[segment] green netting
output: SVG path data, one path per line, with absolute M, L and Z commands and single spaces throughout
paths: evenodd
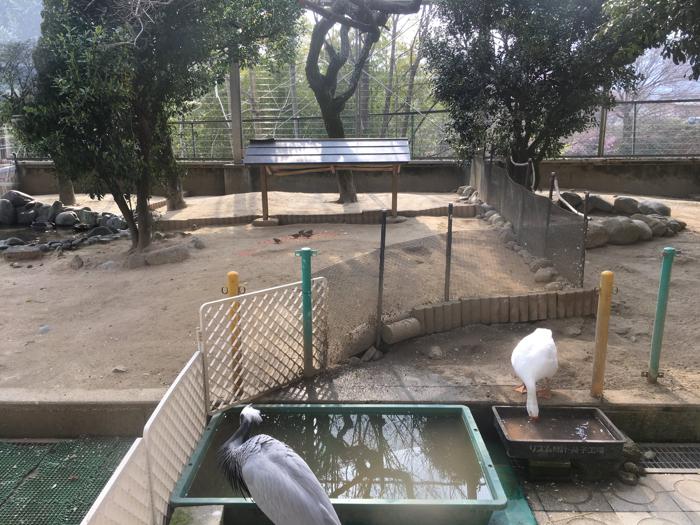
M 76 524 L 80 522 L 132 443 L 134 439 L 114 438 L 88 438 L 48 443 L 21 443 L 0 442 L 0 524 L 35 525 Z

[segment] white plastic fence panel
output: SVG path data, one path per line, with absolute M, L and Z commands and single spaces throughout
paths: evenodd
M 208 406 L 211 413 L 286 385 L 302 377 L 304 360 L 301 281 L 256 292 L 248 293 L 203 304 L 200 309 L 201 350 L 206 364 Z M 327 364 L 327 282 L 324 277 L 312 279 L 313 360 L 315 369 L 324 368 Z
M 82 521 L 80 525 L 150 525 L 153 519 L 153 515 L 147 453 L 143 439 L 138 438 L 126 454 Z
M 148 454 L 151 489 L 153 497 L 153 522 L 157 525 L 161 524 L 166 514 L 170 497 L 184 466 L 189 460 L 205 428 L 207 415 L 205 401 L 203 358 L 200 352 L 196 352 L 177 377 L 160 402 L 144 427 L 144 440 Z

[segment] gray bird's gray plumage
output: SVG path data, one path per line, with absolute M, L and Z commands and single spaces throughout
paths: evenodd
M 303 459 L 285 444 L 270 436 L 262 434 L 250 437 L 252 426 L 262 421 L 260 412 L 250 406 L 246 406 L 241 412 L 239 429 L 219 450 L 219 464 L 233 488 L 245 495 L 252 498 L 265 515 L 276 525 L 341 525 L 338 517 L 328 497 L 320 483 Z

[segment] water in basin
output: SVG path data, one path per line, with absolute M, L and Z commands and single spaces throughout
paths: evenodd
M 264 421 L 253 432 L 268 434 L 288 444 L 307 462 L 331 498 L 348 499 L 491 500 L 492 496 L 460 414 L 367 414 L 358 413 L 336 414 L 272 413 L 264 416 Z M 238 414 L 228 412 L 219 426 L 186 495 L 188 497 L 238 497 L 219 470 L 216 461 L 216 452 L 222 443 L 232 435 L 238 427 Z

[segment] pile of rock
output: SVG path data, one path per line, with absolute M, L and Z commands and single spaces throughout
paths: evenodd
M 518 254 L 528 266 L 530 270 L 533 274 L 536 282 L 545 284 L 545 289 L 550 290 L 560 290 L 564 287 L 566 282 L 558 273 L 549 259 L 534 256 L 529 252 L 527 248 L 519 243 L 513 230 L 512 223 L 508 221 L 502 216 L 491 206 L 483 202 L 479 207 L 479 211 L 476 217 L 486 221 L 491 225 L 499 229 L 499 238 L 505 243 L 506 247 Z
M 15 190 L 11 190 L 0 197 L 0 226 L 28 226 L 37 231 L 45 231 L 54 227 L 79 227 L 82 231 L 99 226 L 106 227 L 116 230 L 125 230 L 128 226 L 122 217 L 108 212 L 96 212 L 87 207 L 80 208 L 65 206 L 59 200 L 50 205 L 36 200 L 28 194 Z
M 610 213 L 615 215 L 604 217 L 591 217 L 588 226 L 586 241 L 586 248 L 593 248 L 603 246 L 607 244 L 624 245 L 650 240 L 654 237 L 667 237 L 675 235 L 686 228 L 686 223 L 670 217 L 671 209 L 661 201 L 647 200 L 638 201 L 630 197 L 621 196 L 616 198 L 613 204 L 607 203 L 610 207 Z

